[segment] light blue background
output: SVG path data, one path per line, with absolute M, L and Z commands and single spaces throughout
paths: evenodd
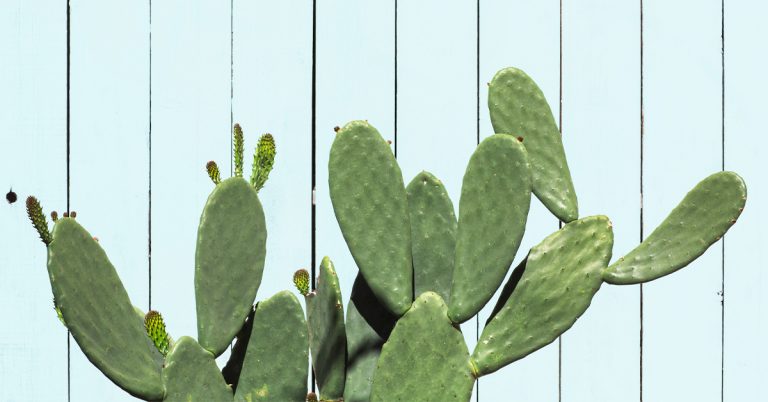
M 196 334 L 192 271 L 197 220 L 211 185 L 204 171 L 205 161 L 217 160 L 224 176 L 229 175 L 231 120 L 242 123 L 250 150 L 261 133 L 273 132 L 279 146 L 275 170 L 262 194 L 269 230 L 267 265 L 259 300 L 290 286 L 291 272 L 311 263 L 312 1 L 245 1 L 174 0 L 131 2 L 71 0 L 71 207 L 109 254 L 135 304 L 161 310 L 173 337 Z M 563 0 L 560 41 L 561 2 L 483 0 L 480 5 L 480 43 L 477 47 L 478 10 L 476 1 L 400 0 L 398 5 L 397 126 L 395 122 L 395 1 L 317 0 L 317 258 L 332 256 L 340 275 L 344 296 L 348 297 L 356 269 L 337 227 L 328 196 L 326 165 L 334 128 L 354 119 L 367 119 L 395 143 L 406 183 L 423 168 L 442 178 L 457 207 L 463 170 L 476 143 L 478 117 L 481 139 L 492 133 L 485 103 L 488 80 L 505 65 L 523 68 L 540 84 L 557 118 L 562 111 L 563 136 L 583 215 L 608 214 L 614 223 L 616 258 L 638 244 L 640 233 L 640 1 Z M 743 216 L 729 234 L 686 270 L 644 287 L 643 399 L 647 402 L 686 401 L 747 401 L 766 400 L 768 284 L 765 255 L 768 195 L 765 186 L 767 134 L 761 119 L 767 106 L 765 2 L 725 1 L 725 137 L 721 130 L 721 1 L 644 0 L 644 231 L 648 235 L 697 181 L 720 169 L 723 145 L 725 169 L 739 172 L 749 184 L 749 199 Z M 26 217 L 23 200 L 31 193 L 39 197 L 46 210 L 66 210 L 66 2 L 49 0 L 1 0 L 0 15 L 0 191 L 13 186 L 21 201 L 0 207 L 0 401 L 66 401 L 110 401 L 133 400 L 102 376 L 85 358 L 55 317 L 45 266 L 45 252 Z M 479 381 L 480 401 L 632 401 L 640 396 L 640 288 L 605 285 L 588 311 L 560 341 Z M 557 221 L 535 200 L 521 251 L 557 229 Z M 475 322 L 462 326 L 470 349 L 475 345 Z M 721 285 L 724 277 L 725 337 L 721 337 Z M 152 248 L 150 288 L 148 248 L 150 231 Z M 562 44 L 562 105 L 559 100 Z

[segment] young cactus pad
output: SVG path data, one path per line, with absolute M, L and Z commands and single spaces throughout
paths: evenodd
M 458 231 L 455 254 L 456 259 L 448 315 L 456 323 L 463 323 L 475 315 L 488 301 L 502 282 L 513 260 L 524 234 L 530 202 L 531 176 L 527 153 L 521 142 L 512 136 L 498 134 L 487 138 L 477 147 L 470 160 L 464 176 L 459 209 Z
M 411 241 L 411 231 L 408 215 L 408 201 L 400 169 L 389 146 L 376 129 L 364 121 L 352 121 L 338 131 L 332 146 L 329 159 L 329 179 L 330 195 L 336 217 L 348 246 L 357 265 L 375 294 L 390 311 L 399 316 L 409 309 L 413 297 Z
M 134 396 L 150 400 L 162 399 L 164 390 L 161 378 L 162 356 L 148 339 L 141 317 L 137 315 L 125 289 L 104 251 L 88 232 L 72 218 L 61 218 L 55 223 L 52 242 L 48 246 L 48 273 L 56 302 L 73 337 L 89 360 L 116 384 Z
M 553 214 L 564 222 L 569 222 L 578 218 L 578 208 L 577 199 L 567 162 L 560 132 L 556 124 L 550 108 L 542 92 L 533 80 L 522 70 L 510 67 L 499 71 L 489 85 L 488 104 L 491 120 L 495 133 L 506 134 L 522 138 L 528 153 L 531 165 L 532 191 Z
M 197 311 L 198 337 L 201 346 L 218 356 L 227 348 L 241 327 L 250 310 L 261 282 L 266 252 L 266 230 L 264 214 L 256 192 L 245 180 L 238 176 L 223 181 L 217 185 L 209 197 L 200 219 L 195 260 L 195 290 Z
M 192 401 L 227 402 L 233 400 L 232 390 L 225 382 L 223 377 L 216 364 L 213 354 L 201 347 L 193 338 L 185 336 L 180 338 L 167 358 L 165 368 L 163 372 L 163 378 L 166 389 L 165 402 L 187 402 Z
M 744 208 L 747 195 L 746 186 L 741 177 L 732 172 L 720 172 L 707 177 L 694 187 L 671 213 L 639 246 L 610 266 L 604 275 L 604 281 L 613 284 L 636 284 L 650 281 L 666 275 L 686 266 L 701 255 L 715 242 L 720 239 L 737 220 Z

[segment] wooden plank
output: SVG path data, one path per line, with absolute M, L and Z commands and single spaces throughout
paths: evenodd
M 579 200 L 580 216 L 607 215 L 613 223 L 614 239 L 614 260 L 635 247 L 639 240 L 640 107 L 639 10 L 636 3 L 620 2 L 589 1 L 585 2 L 563 2 L 563 139 Z M 589 309 L 562 338 L 562 396 L 568 400 L 621 401 L 637 400 L 639 393 L 639 286 L 620 287 L 604 284 L 593 300 Z
M 133 303 L 146 311 L 149 293 L 148 278 L 148 200 L 149 154 L 148 148 L 149 72 L 148 53 L 149 11 L 147 3 L 118 5 L 89 0 L 73 3 L 71 41 L 72 50 L 71 69 L 71 209 L 78 212 L 77 220 L 99 240 L 116 269 Z M 71 396 L 73 400 L 85 400 L 95 397 L 116 401 L 136 400 L 115 385 L 90 362 L 74 341 L 71 352 Z M 120 15 L 120 18 L 103 18 L 110 14 Z
M 295 270 L 308 266 L 311 256 L 311 152 L 312 142 L 310 134 L 311 114 L 312 8 L 304 2 L 235 2 L 234 14 L 234 120 L 240 123 L 245 132 L 245 176 L 250 177 L 253 151 L 261 134 L 271 132 L 276 140 L 277 152 L 275 165 L 266 185 L 259 193 L 265 213 L 268 232 L 266 265 L 257 299 L 263 300 L 282 290 L 293 290 L 292 275 Z
M 696 183 L 721 168 L 720 103 L 720 1 L 683 1 L 679 2 L 649 2 L 645 4 L 644 15 L 645 104 L 644 231 L 646 237 L 658 225 Z M 673 400 L 720 401 L 721 312 L 719 291 L 721 283 L 720 264 L 720 246 L 717 244 L 683 271 L 644 286 L 644 329 L 643 394 L 646 401 Z
M 753 3 L 725 2 L 725 169 L 735 171 L 745 179 L 748 187 L 748 201 L 744 212 L 739 221 L 725 237 L 725 345 L 724 398 L 729 401 L 746 400 L 768 400 L 768 390 L 764 385 L 764 380 L 768 375 L 768 367 L 764 363 L 768 358 L 768 352 L 763 346 L 768 336 L 768 324 L 764 318 L 768 307 L 768 278 L 765 274 L 768 259 L 763 251 L 768 239 L 764 229 L 768 224 L 768 214 L 764 208 L 768 203 L 765 174 L 768 169 L 768 160 L 764 157 L 768 141 L 762 132 L 765 100 L 764 96 L 768 91 L 768 83 L 764 77 L 765 55 L 759 49 L 760 38 L 768 37 L 768 27 L 763 23 L 768 7 L 764 2 Z
M 224 177 L 229 177 L 231 127 L 230 122 L 230 8 L 217 1 L 208 0 L 194 3 L 179 1 L 154 2 L 152 6 L 152 242 L 152 308 L 160 311 L 164 316 L 170 335 L 177 339 L 182 335 L 197 336 L 194 289 L 194 259 L 197 230 L 202 209 L 213 186 L 205 171 L 205 163 L 210 160 L 216 160 Z
M 476 6 L 475 2 L 454 3 L 449 5 L 436 0 L 400 1 L 398 7 L 398 66 L 397 155 L 407 185 L 422 169 L 431 172 L 443 182 L 453 202 L 457 217 L 463 176 L 470 157 L 477 144 L 477 117 L 476 113 L 477 97 L 477 83 Z M 476 317 L 460 326 L 471 352 L 476 342 Z M 436 10 L 440 10 L 440 18 L 432 18 Z
M 0 103 L 0 155 L 0 188 L 4 196 L 12 186 L 19 199 L 10 205 L 4 199 L 0 205 L 0 242 L 3 256 L 0 268 L 0 303 L 4 311 L 16 317 L 15 323 L 0 325 L 0 401 L 67 401 L 67 331 L 58 320 L 52 306 L 52 295 L 46 268 L 46 250 L 26 216 L 25 200 L 28 195 L 36 195 L 47 214 L 52 210 L 64 211 L 66 207 L 66 44 L 66 6 L 60 1 L 18 1 L 0 3 L 0 35 L 4 38 L 0 45 Z M 43 377 L 46 385 L 39 386 Z
M 393 2 L 379 2 L 368 4 L 347 0 L 332 2 L 317 2 L 317 69 L 316 174 L 316 263 L 320 262 L 323 256 L 329 256 L 334 262 L 345 302 L 349 300 L 353 283 L 358 271 L 344 240 L 335 217 L 328 193 L 328 157 L 335 133 L 332 128 L 342 126 L 351 120 L 366 119 L 386 137 L 393 138 L 394 71 L 393 67 L 394 43 Z
M 480 98 L 481 138 L 493 133 L 487 107 L 487 84 L 498 70 L 512 66 L 523 69 L 534 79 L 542 90 L 554 113 L 558 113 L 559 87 L 559 8 L 558 2 L 486 1 L 481 4 L 481 36 Z M 537 401 L 552 401 L 558 399 L 558 342 L 556 341 L 522 360 L 514 363 L 480 380 L 480 400 L 498 400 L 506 397 L 514 389 L 514 400 Z M 515 260 L 511 266 L 516 266 L 525 256 L 528 250 L 558 228 L 558 221 L 534 196 L 532 200 L 525 234 Z M 498 292 L 479 314 L 481 331 L 498 298 Z

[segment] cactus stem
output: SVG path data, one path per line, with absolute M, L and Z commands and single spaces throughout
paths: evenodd
M 44 244 L 48 245 L 52 241 L 52 237 L 49 231 L 48 224 L 39 201 L 33 196 L 29 196 L 26 201 L 26 206 L 28 215 Z
M 233 142 L 234 152 L 235 170 L 234 172 L 236 177 L 243 177 L 243 159 L 244 145 L 243 132 L 241 126 L 238 124 L 234 124 L 234 135 Z

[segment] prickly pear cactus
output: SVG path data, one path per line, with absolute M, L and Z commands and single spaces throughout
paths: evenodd
M 243 179 L 243 129 L 237 124 L 233 130 L 235 177 L 223 180 L 215 161 L 208 162 L 205 169 L 215 186 L 200 218 L 194 275 L 199 338 L 172 340 L 158 311 L 144 313 L 132 305 L 116 271 L 97 242 L 75 219 L 75 213 L 51 214 L 55 224 L 51 232 L 40 204 L 33 196 L 27 200 L 28 215 L 48 251 L 48 269 L 57 314 L 88 357 L 110 380 L 133 395 L 146 400 L 185 401 L 346 401 L 469 401 L 475 380 L 523 358 L 554 341 L 582 316 L 603 284 L 630 285 L 654 280 L 684 268 L 733 227 L 746 203 L 746 185 L 735 172 L 716 172 L 697 185 L 643 243 L 611 264 L 613 240 L 611 220 L 604 216 L 579 217 L 577 199 L 560 137 L 547 101 L 533 79 L 519 69 L 509 68 L 499 71 L 490 84 L 488 104 L 495 133 L 484 140 L 472 154 L 463 178 L 457 214 L 441 180 L 424 171 L 406 185 L 391 149 L 376 129 L 366 121 L 354 121 L 337 130 L 328 161 L 330 197 L 343 236 L 359 270 L 346 310 L 336 271 L 329 257 L 323 258 L 316 282 L 304 268 L 296 271 L 291 279 L 306 305 L 306 318 L 297 297 L 285 290 L 253 306 L 264 268 L 266 234 L 264 214 L 258 196 L 274 165 L 275 145 L 272 135 L 262 136 L 256 149 L 250 181 Z M 525 228 L 533 195 L 566 224 L 533 247 L 510 274 Z M 469 351 L 459 328 L 485 306 L 501 285 L 499 298 L 473 351 Z M 214 361 L 235 339 L 231 357 L 222 371 Z M 318 393 L 306 389 L 310 354 Z

